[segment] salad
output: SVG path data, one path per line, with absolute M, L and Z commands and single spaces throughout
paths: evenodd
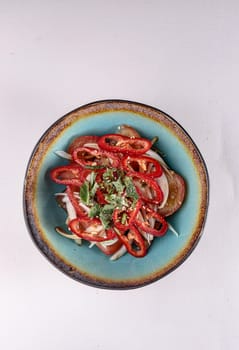
M 54 182 L 65 186 L 65 191 L 55 194 L 58 205 L 65 210 L 67 215 L 66 221 L 68 232 L 60 227 L 55 228 L 56 232 L 80 244 L 84 241 L 89 241 L 89 247 L 96 245 L 104 254 L 109 255 L 111 260 L 115 260 L 127 253 L 139 258 L 146 255 L 154 239 L 163 236 L 170 230 L 177 234 L 173 228 L 166 219 L 180 208 L 185 198 L 185 181 L 180 175 L 169 169 L 164 161 L 152 147 L 157 139 L 149 140 L 140 136 L 138 132 L 130 126 L 123 125 L 118 128 L 117 133 L 100 136 L 86 135 L 77 137 L 69 146 L 67 151 L 56 151 L 57 155 L 69 159 L 69 164 L 57 167 L 50 171 L 50 177 Z

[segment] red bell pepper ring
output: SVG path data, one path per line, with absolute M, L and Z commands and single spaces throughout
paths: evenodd
M 107 134 L 99 138 L 98 143 L 99 147 L 104 150 L 110 152 L 117 152 L 125 154 L 134 155 L 139 155 L 143 154 L 148 151 L 151 147 L 152 145 L 151 141 L 148 140 L 143 138 L 130 138 L 122 135 L 116 134 Z
M 82 178 L 81 180 L 82 172 L 82 167 L 74 165 L 67 165 L 65 166 L 57 167 L 51 170 L 50 175 L 51 179 L 55 182 L 59 184 L 70 185 L 81 185 L 82 183 Z
M 168 224 L 164 218 L 164 217 L 159 214 L 151 209 L 149 208 L 145 208 L 146 212 L 146 215 L 147 219 L 153 218 L 155 221 L 154 227 L 151 227 L 149 221 L 144 221 L 138 220 L 136 217 L 135 223 L 141 230 L 147 233 L 149 233 L 155 236 L 160 237 L 166 234 L 166 233 L 168 229 Z
M 147 251 L 147 246 L 146 242 L 141 234 L 138 230 L 134 225 L 131 225 L 129 229 L 123 232 L 121 232 L 117 230 L 118 237 L 125 246 L 128 252 L 132 255 L 136 257 L 143 257 L 146 255 Z
M 125 156 L 121 161 L 124 170 L 128 172 L 128 171 L 132 171 L 147 174 L 148 176 L 155 177 L 159 177 L 161 176 L 163 172 L 162 168 L 160 164 L 156 159 L 146 156 Z
M 70 201 L 74 208 L 77 214 L 80 218 L 87 218 L 89 222 L 90 218 L 88 216 L 88 214 L 80 204 L 76 197 L 75 197 L 74 193 L 76 189 L 74 186 L 67 185 L 66 192 Z M 78 191 L 79 193 L 79 190 Z
M 145 174 L 134 172 L 129 172 L 127 175 L 131 177 L 133 181 L 137 191 L 141 199 L 146 202 L 151 203 L 160 204 L 163 200 L 163 193 L 160 187 L 156 181 L 151 177 Z
M 114 237 L 114 233 L 110 230 L 105 230 L 102 225 L 99 219 L 91 219 L 90 221 L 86 218 L 77 218 L 72 220 L 71 220 L 68 225 L 70 230 L 79 237 L 86 240 L 96 242 L 102 242 L 113 238 Z
M 104 193 L 99 189 L 98 188 L 96 192 L 96 196 L 97 202 L 101 205 L 103 205 L 108 203 L 105 198 Z
M 116 168 L 119 164 L 119 160 L 115 155 L 111 154 L 108 152 L 106 152 L 88 147 L 79 147 L 73 150 L 72 156 L 73 160 L 78 164 L 79 164 L 84 167 L 95 167 L 99 166 L 100 167 L 104 167 L 108 166 Z
M 130 209 L 115 209 L 113 213 L 113 218 L 114 226 L 121 231 L 124 231 L 130 228 L 130 227 L 134 222 L 139 210 L 140 209 L 142 205 L 142 201 L 140 200 L 138 200 L 136 205 L 134 209 L 128 210 Z

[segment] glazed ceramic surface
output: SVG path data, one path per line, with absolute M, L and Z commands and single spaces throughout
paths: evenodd
M 25 178 L 24 195 L 24 207 L 26 222 L 33 240 L 44 255 L 57 267 L 69 276 L 77 280 L 90 285 L 104 288 L 119 289 L 125 289 L 143 286 L 161 278 L 179 266 L 191 254 L 201 235 L 206 217 L 208 202 L 208 178 L 205 164 L 197 148 L 191 138 L 176 121 L 164 113 L 152 107 L 137 103 L 118 100 L 96 102 L 76 109 L 60 119 L 46 131 L 36 146 L 30 159 Z M 117 127 L 122 124 L 127 124 L 135 128 L 144 137 L 151 139 L 157 135 L 158 141 L 156 145 L 169 167 L 183 176 L 186 182 L 187 188 L 186 200 L 180 210 L 172 216 L 168 220 L 180 234 L 178 238 L 170 231 L 163 237 L 155 239 L 147 255 L 143 258 L 135 258 L 127 254 L 118 260 L 112 261 L 95 247 L 89 249 L 87 241 L 80 247 L 75 242 L 56 234 L 54 227 L 59 226 L 64 227 L 66 216 L 65 212 L 57 206 L 54 196 L 55 192 L 60 192 L 65 187 L 53 183 L 49 177 L 49 170 L 68 162 L 56 156 L 55 151 L 64 150 L 74 138 L 80 135 L 99 135 L 116 132 Z

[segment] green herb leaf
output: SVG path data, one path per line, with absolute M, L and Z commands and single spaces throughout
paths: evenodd
M 124 179 L 124 183 L 126 187 L 126 195 L 131 198 L 136 199 L 140 198 L 139 197 L 134 184 L 131 178 L 127 176 L 125 176 Z
M 107 169 L 103 174 L 103 180 L 107 182 L 110 182 L 114 177 L 114 173 L 115 169 L 113 168 L 107 168 Z
M 115 208 L 116 207 L 112 204 L 105 204 L 103 207 L 101 212 L 106 215 L 112 215 Z
M 112 222 L 112 215 L 115 207 L 113 206 L 115 205 L 107 204 L 102 207 L 99 217 L 104 228 L 106 229 L 110 227 Z
M 80 190 L 80 198 L 83 203 L 87 205 L 89 205 L 90 196 L 89 191 L 89 182 L 87 181 L 85 181 L 81 187 Z
M 98 203 L 94 203 L 93 207 L 91 208 L 88 214 L 90 218 L 95 218 L 93 217 L 99 216 L 100 212 L 100 208 L 101 209 L 99 204 Z
M 122 182 L 121 178 L 116 179 L 118 180 L 112 182 L 112 183 L 114 186 L 116 190 L 116 192 L 120 193 L 119 194 L 123 193 L 125 187 L 123 183 Z
M 114 193 L 115 194 L 109 194 L 105 196 L 105 198 L 107 201 L 108 202 L 116 208 L 122 209 L 123 206 L 129 206 L 129 205 L 125 197 L 121 196 L 118 196 L 118 195 Z

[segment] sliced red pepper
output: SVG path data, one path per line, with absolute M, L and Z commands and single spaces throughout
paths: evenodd
M 113 218 L 114 226 L 121 231 L 124 231 L 128 229 L 134 222 L 139 210 L 142 205 L 141 199 L 140 201 L 139 199 L 134 209 L 115 209 L 113 213 Z
M 88 167 L 86 166 L 93 167 L 114 167 L 114 168 L 118 167 L 119 163 L 119 159 L 114 155 L 109 153 L 110 152 L 106 152 L 88 147 L 78 147 L 73 151 L 72 156 L 74 161 L 84 167 Z
M 145 232 L 153 235 L 158 237 L 162 236 L 166 233 L 168 229 L 168 225 L 165 219 L 161 215 L 154 211 L 149 208 L 145 208 L 146 214 L 146 216 L 145 221 L 142 221 L 136 218 L 135 222 L 137 226 Z M 151 228 L 149 220 L 150 218 L 155 219 L 155 223 L 153 228 L 152 226 Z
M 63 166 L 55 168 L 51 170 L 50 175 L 53 181 L 59 184 L 70 185 L 78 185 L 82 184 L 81 174 L 82 172 L 82 167 L 73 165 L 65 165 L 67 166 Z
M 122 135 L 116 134 L 107 134 L 103 136 L 98 140 L 98 144 L 101 149 L 111 152 L 117 152 L 125 154 L 134 155 L 138 155 L 143 154 L 148 151 L 151 147 L 151 141 L 148 140 L 143 138 L 130 138 Z
M 110 229 L 106 229 L 106 233 L 109 240 L 113 239 L 117 236 L 115 230 L 112 228 L 108 228 Z
M 101 205 L 107 204 L 109 202 L 107 202 L 103 193 L 100 189 L 97 189 L 96 194 L 96 198 L 98 203 Z
M 119 238 L 125 246 L 128 252 L 132 255 L 136 257 L 143 257 L 145 256 L 147 251 L 147 247 L 146 242 L 143 237 L 138 230 L 133 224 L 129 229 L 123 232 L 121 232 L 117 230 L 118 236 Z
M 146 156 L 126 156 L 121 160 L 123 168 L 126 172 L 131 171 L 147 174 L 148 176 L 155 177 L 159 177 L 162 175 L 163 171 L 161 166 L 159 162 L 153 158 Z
M 139 195 L 143 201 L 150 203 L 160 204 L 163 200 L 163 193 L 160 187 L 156 181 L 154 179 L 147 175 L 139 173 L 133 172 L 128 173 L 128 174 L 132 179 Z
M 66 192 L 70 201 L 74 208 L 77 214 L 80 218 L 87 218 L 89 222 L 90 218 L 88 216 L 88 214 L 84 208 L 80 205 L 78 200 L 77 199 L 74 194 L 75 193 L 77 188 L 73 186 L 68 185 L 66 189 Z M 78 194 L 79 192 L 79 186 L 78 188 Z
M 69 223 L 69 229 L 74 233 L 81 238 L 89 241 L 100 242 L 108 240 L 113 238 L 113 236 L 111 230 L 105 230 L 102 225 L 99 219 L 91 219 L 90 221 L 86 218 L 77 218 L 72 220 Z

